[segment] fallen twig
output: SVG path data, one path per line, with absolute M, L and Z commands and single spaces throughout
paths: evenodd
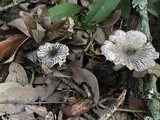
M 125 97 L 127 91 L 125 90 L 123 90 L 123 91 L 115 103 L 108 108 L 107 109 L 104 115 L 103 115 L 97 120 L 106 120 L 110 117 L 111 117 L 112 114 L 116 111 L 123 101 L 124 101 Z

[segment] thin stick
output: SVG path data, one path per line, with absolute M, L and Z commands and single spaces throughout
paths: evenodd
M 123 91 L 117 100 L 113 105 L 110 106 L 112 107 L 107 108 L 107 109 L 104 115 L 103 115 L 97 120 L 108 120 L 108 118 L 112 116 L 112 114 L 116 111 L 123 101 L 124 101 L 125 97 L 127 91 L 125 90 L 123 90 Z

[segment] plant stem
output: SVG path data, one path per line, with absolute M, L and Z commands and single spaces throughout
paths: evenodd
M 139 13 L 142 19 L 142 31 L 146 34 L 148 42 L 152 42 L 152 38 L 150 32 L 149 26 L 149 22 L 147 21 L 149 21 L 147 9 L 147 4 L 148 4 L 147 0 L 133 0 L 132 3 L 134 8 L 137 7 Z
M 152 74 L 153 75 L 149 75 L 149 78 L 148 76 L 146 81 L 145 79 L 143 85 L 140 86 L 143 86 L 143 90 L 142 92 L 146 94 L 148 101 L 147 99 L 148 108 L 150 111 L 152 115 L 152 116 L 151 120 L 153 118 L 155 120 L 160 120 L 160 101 L 154 96 L 156 96 L 160 93 L 157 92 L 157 88 L 156 84 L 157 78 L 156 76 Z M 138 11 L 140 15 L 142 18 L 142 31 L 146 34 L 147 38 L 148 43 L 149 42 L 152 42 L 152 38 L 150 32 L 149 24 L 148 20 L 149 21 L 147 9 L 147 4 L 148 4 L 147 0 L 133 0 L 132 3 L 134 8 L 138 8 Z M 148 97 L 150 96 L 151 98 Z

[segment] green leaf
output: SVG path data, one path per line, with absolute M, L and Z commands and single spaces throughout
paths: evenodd
M 84 26 L 92 26 L 92 23 L 98 23 L 102 21 L 107 17 L 109 16 L 111 12 L 115 9 L 118 4 L 119 4 L 120 0 L 94 0 L 90 6 L 89 9 L 88 13 L 84 22 Z
M 117 9 L 121 9 L 122 10 L 122 14 L 121 15 L 124 19 L 128 19 L 130 14 L 131 9 L 131 5 L 128 0 L 121 0 L 121 1 L 118 6 Z
M 158 13 L 159 15 L 158 11 L 157 11 L 153 1 L 152 0 L 148 0 L 148 6 L 147 4 L 148 10 L 147 8 L 148 12 L 149 12 L 157 17 L 159 16 Z
M 63 3 L 65 4 L 56 5 L 56 6 L 49 9 L 48 11 L 50 15 L 52 23 L 53 22 L 54 22 L 64 17 L 74 17 L 75 14 L 79 13 L 82 7 L 76 4 L 70 3 Z

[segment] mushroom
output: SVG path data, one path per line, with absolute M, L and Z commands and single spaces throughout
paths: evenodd
M 153 61 L 159 57 L 159 53 L 155 51 L 155 49 L 151 43 L 147 43 L 147 39 L 145 34 L 139 31 L 131 30 L 127 32 L 125 32 L 121 30 L 116 30 L 114 33 L 109 36 L 109 40 L 106 40 L 102 46 L 101 49 L 102 53 L 106 58 L 108 60 L 112 62 L 116 65 L 121 64 L 127 67 L 131 70 L 139 71 L 143 71 L 154 66 L 155 65 L 155 61 Z
M 44 63 L 47 67 L 51 68 L 52 67 L 56 64 L 59 63 L 60 67 L 66 60 L 66 56 L 69 55 L 69 50 L 68 46 L 67 46 L 63 44 L 57 43 L 59 42 L 55 43 L 52 44 L 48 42 L 46 43 L 43 45 L 42 45 L 38 48 L 37 55 L 40 60 L 41 58 L 42 63 Z

